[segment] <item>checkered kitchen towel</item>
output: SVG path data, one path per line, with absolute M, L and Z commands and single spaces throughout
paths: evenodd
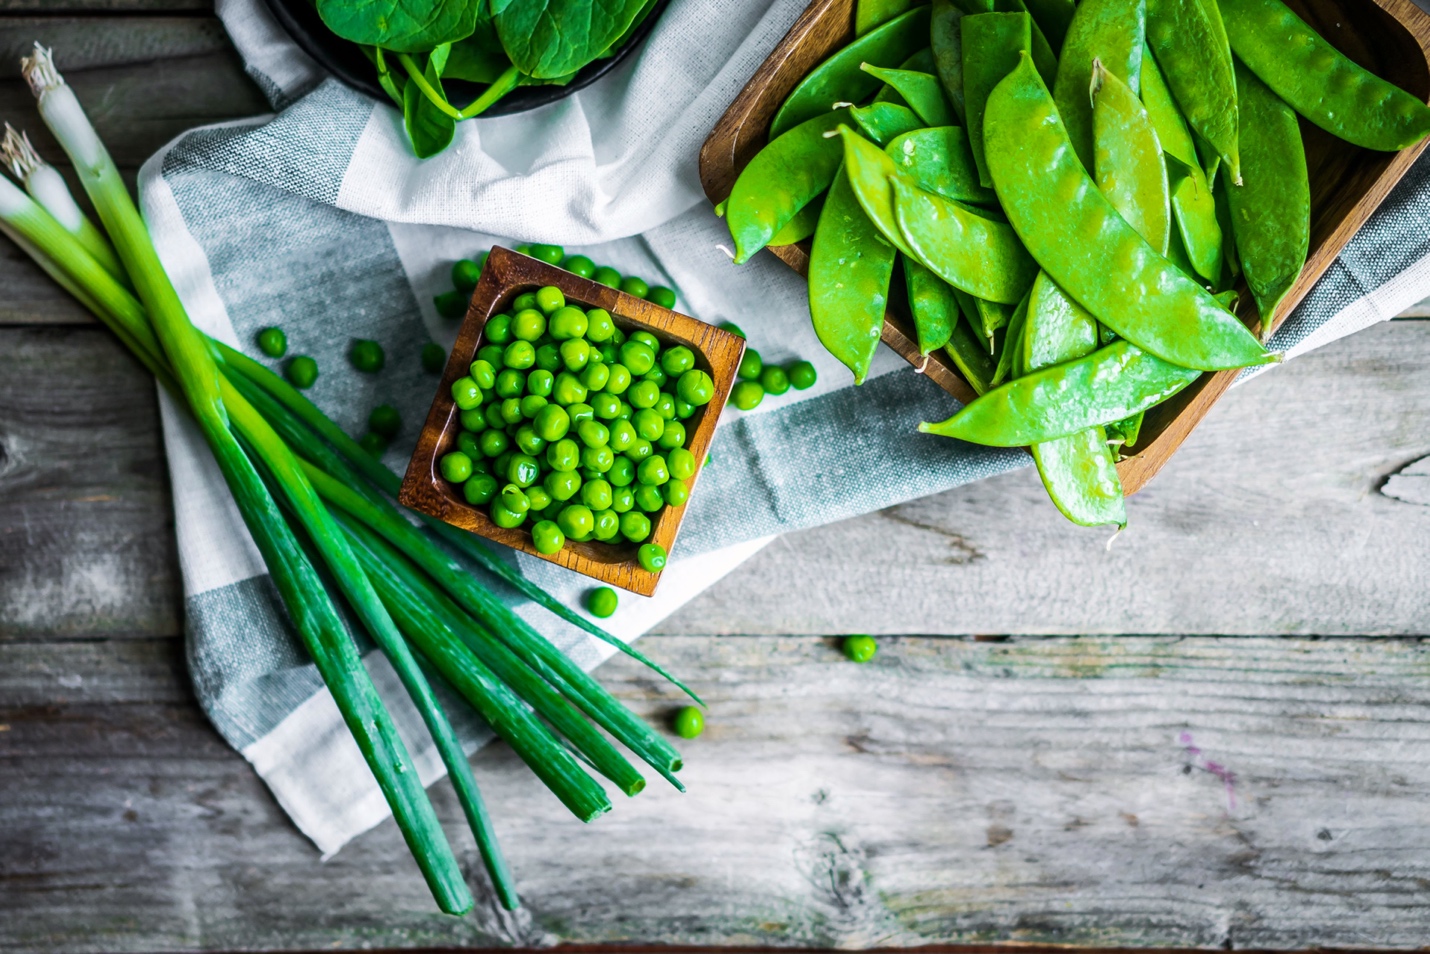
M 398 113 L 327 78 L 280 32 L 260 0 L 218 0 L 218 12 L 277 114 L 187 132 L 150 160 L 141 175 L 142 203 L 160 251 L 198 325 L 249 352 L 256 330 L 275 323 L 286 330 L 293 352 L 315 355 L 323 371 L 310 395 L 345 429 L 359 434 L 369 408 L 388 401 L 400 409 L 406 428 L 384 460 L 401 472 L 437 382 L 421 370 L 419 351 L 429 339 L 449 345 L 456 329 L 432 308 L 432 295 L 449 288 L 448 265 L 498 242 L 549 241 L 679 291 L 681 309 L 709 321 L 736 320 L 767 360 L 811 359 L 821 374 L 816 388 L 767 400 L 753 413 L 728 411 L 657 598 L 627 596 L 610 626 L 632 640 L 782 532 L 838 520 L 1022 466 L 1023 452 L 973 447 L 913 432 L 919 420 L 945 418 L 954 408 L 947 396 L 888 352 L 881 353 L 868 382 L 858 390 L 813 337 L 802 282 L 768 255 L 736 268 L 722 249 L 729 237 L 702 199 L 695 170 L 698 146 L 726 105 L 798 15 L 805 0 L 674 0 L 639 53 L 591 88 L 531 113 L 462 123 L 449 150 L 423 163 L 410 156 Z M 301 829 L 327 854 L 386 817 L 387 809 L 322 683 L 283 621 L 276 594 L 209 454 L 190 423 L 161 394 L 185 584 L 189 661 L 198 697 L 221 734 L 250 760 Z M 1427 159 L 1414 170 L 1282 329 L 1274 346 L 1297 354 L 1391 316 L 1430 292 L 1430 163 Z M 371 653 L 368 663 L 407 736 L 425 782 L 441 777 L 441 764 L 385 661 Z M 519 610 L 586 667 L 598 665 L 610 650 L 526 604 Z M 583 577 L 513 553 L 527 575 L 572 604 L 587 585 Z M 351 339 L 377 339 L 388 350 L 386 371 L 359 376 L 344 359 Z M 472 748 L 488 737 L 474 723 L 465 732 Z

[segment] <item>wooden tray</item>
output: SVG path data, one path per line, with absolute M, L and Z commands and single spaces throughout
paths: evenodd
M 715 384 L 714 398 L 687 420 L 687 447 L 696 458 L 697 470 L 688 482 L 693 492 L 743 355 L 746 342 L 741 337 L 505 248 L 494 247 L 487 259 L 401 486 L 399 500 L 405 506 L 609 584 L 647 596 L 654 593 L 661 574 L 646 571 L 637 563 L 637 545 L 570 541 L 558 553 L 547 555 L 536 551 L 527 525 L 508 530 L 493 524 L 485 509 L 471 505 L 438 472 L 437 461 L 455 447 L 460 428 L 459 412 L 451 397 L 451 384 L 464 375 L 482 344 L 482 329 L 490 317 L 503 311 L 517 295 L 545 286 L 557 286 L 571 303 L 606 309 L 621 329 L 649 331 L 664 341 L 687 346 L 697 355 L 697 367 L 709 372 Z M 665 506 L 655 515 L 649 540 L 671 551 L 686 508 Z
M 713 204 L 726 200 L 740 171 L 766 143 L 769 122 L 788 94 L 811 69 L 853 38 L 854 0 L 813 0 L 713 128 L 700 153 L 700 177 L 707 196 Z M 1300 123 L 1306 149 L 1312 201 L 1310 251 L 1304 271 L 1272 319 L 1273 329 L 1294 309 L 1426 147 L 1426 141 L 1395 154 L 1367 151 L 1338 140 L 1303 119 Z M 1286 0 L 1293 9 L 1347 56 L 1423 99 L 1430 97 L 1430 18 L 1410 0 Z M 1238 371 L 1204 374 L 1197 382 L 1147 414 L 1139 443 L 1118 466 L 1125 494 L 1132 495 L 1148 483 L 1234 381 Z M 893 295 L 881 340 L 913 364 L 923 364 L 903 301 Z M 941 349 L 930 356 L 925 372 L 960 402 L 967 403 L 976 396 Z M 809 239 L 795 245 L 768 249 L 802 275 L 808 270 Z M 1238 315 L 1252 327 L 1258 327 L 1254 305 L 1243 284 Z

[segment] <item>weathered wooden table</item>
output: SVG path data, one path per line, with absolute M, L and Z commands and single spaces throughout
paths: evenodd
M 1430 478 L 1386 478 L 1430 450 L 1430 321 L 1401 320 L 1369 330 L 1256 380 L 1230 395 L 1132 508 L 1133 526 L 1108 552 L 1105 534 L 1065 526 L 1028 470 L 779 541 L 661 627 L 644 648 L 690 680 L 712 705 L 708 732 L 688 747 L 687 796 L 654 788 L 586 829 L 571 819 L 504 747 L 488 748 L 475 761 L 528 907 L 518 916 L 497 916 L 487 899 L 464 921 L 437 915 L 391 823 L 322 864 L 239 756 L 223 745 L 196 708 L 184 671 L 179 583 L 153 389 L 138 366 L 7 244 L 0 243 L 0 905 L 0 950 L 186 950 L 630 942 L 679 945 L 884 946 L 1000 942 L 1225 948 L 1418 946 L 1430 939 L 1430 622 Z M 183 128 L 265 110 L 204 0 L 0 0 L 0 115 L 37 126 L 13 64 L 35 37 L 53 45 L 121 164 L 130 170 Z M 642 672 L 616 662 L 600 675 L 639 710 L 658 719 L 676 700 Z M 844 663 L 826 632 L 892 633 L 870 666 Z M 452 832 L 460 827 L 454 800 L 439 786 L 438 807 Z

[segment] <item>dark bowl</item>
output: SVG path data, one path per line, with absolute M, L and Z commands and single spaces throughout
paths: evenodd
M 338 37 L 323 24 L 311 0 L 266 0 L 267 5 L 278 21 L 299 47 L 335 77 L 350 87 L 380 100 L 390 101 L 378 82 L 376 69 L 356 44 Z M 670 0 L 659 0 L 649 14 L 613 56 L 594 61 L 582 69 L 570 83 L 564 86 L 526 86 L 512 90 L 480 115 L 499 116 L 524 112 L 559 100 L 592 84 L 623 61 L 646 38 Z M 486 85 L 458 80 L 443 81 L 443 86 L 452 102 L 460 108 L 477 97 Z

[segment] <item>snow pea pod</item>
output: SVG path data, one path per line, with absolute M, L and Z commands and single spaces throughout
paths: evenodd
M 988 344 L 987 349 L 991 355 L 995 350 L 994 345 L 995 333 L 1009 325 L 1016 308 L 1012 305 L 993 302 L 970 296 L 970 300 L 974 306 L 974 313 L 978 320 L 978 327 Z
M 772 140 L 802 122 L 827 113 L 838 104 L 862 102 L 874 94 L 880 86 L 879 80 L 860 69 L 860 64 L 867 62 L 883 66 L 897 66 L 928 43 L 929 11 L 927 6 L 920 6 L 889 21 L 847 45 L 817 66 L 792 91 L 772 120 L 770 135 Z
M 1249 69 L 1293 109 L 1333 135 L 1364 148 L 1395 152 L 1418 142 L 1430 131 L 1430 108 L 1414 96 L 1375 76 L 1339 52 L 1279 0 L 1223 0 L 1222 7 L 1233 50 Z
M 810 200 L 828 188 L 842 161 L 842 148 L 837 138 L 826 138 L 826 134 L 848 120 L 848 111 L 842 109 L 801 123 L 762 148 L 743 170 L 734 185 L 726 204 L 725 215 L 736 248 L 735 263 L 743 263 L 770 242 Z
M 1018 364 L 1024 369 L 1035 370 L 1085 355 L 1096 349 L 1099 345 L 1097 321 L 1060 288 L 1046 273 L 1041 272 L 1030 290 L 1028 328 L 1021 345 L 1022 351 Z
M 896 219 L 907 245 L 917 259 L 946 281 L 981 299 L 1001 304 L 1016 304 L 1031 284 L 1038 268 L 1010 225 L 977 215 L 957 203 L 908 183 L 902 176 L 894 176 L 889 180 L 893 188 Z
M 1163 152 L 1189 167 L 1200 169 L 1196 148 L 1189 129 L 1151 52 L 1144 46 L 1141 71 L 1140 97 L 1155 130 Z
M 925 355 L 946 345 L 959 318 L 958 302 L 951 287 L 923 266 L 906 256 L 902 258 L 908 301 L 915 328 L 920 354 Z
M 899 171 L 911 182 L 926 190 L 957 200 L 979 203 L 997 202 L 993 191 L 980 185 L 965 131 L 955 125 L 918 130 L 898 136 L 885 146 L 885 153 L 891 157 Z
M 1082 0 L 1077 7 L 1061 52 L 1053 92 L 1057 108 L 1078 157 L 1087 170 L 1094 169 L 1093 128 L 1092 110 L 1088 93 L 1095 59 L 1130 87 L 1134 93 L 1139 91 L 1146 22 L 1146 0 Z
M 901 134 L 924 128 L 927 126 L 909 107 L 886 102 L 875 102 L 866 107 L 852 107 L 849 111 L 852 120 L 865 137 L 882 147 Z
M 1128 223 L 1161 255 L 1166 255 L 1171 224 L 1170 193 L 1166 168 L 1155 131 L 1142 104 L 1125 83 L 1104 68 L 1099 60 L 1094 60 L 1092 86 L 1096 183 L 1101 192 Z
M 923 119 L 926 126 L 943 126 L 955 124 L 955 114 L 943 91 L 940 81 L 933 74 L 903 69 L 888 69 L 865 63 L 860 68 L 881 80 L 898 93 L 912 110 Z
M 1238 61 L 1237 80 L 1243 106 L 1243 186 L 1230 190 L 1229 199 L 1233 231 L 1247 282 L 1261 317 L 1263 338 L 1268 334 L 1278 307 L 1300 275 L 1308 253 L 1310 224 L 1310 200 L 1306 157 L 1295 112 Z
M 965 321 L 954 323 L 945 351 L 974 392 L 979 395 L 985 393 L 992 387 L 991 380 L 995 370 L 994 363 L 982 344 Z
M 778 247 L 794 244 L 810 236 L 814 233 L 823 205 L 822 195 L 809 202 L 777 233 L 768 242 L 768 247 Z
M 1007 329 L 992 383 L 995 387 L 1015 374 L 1015 356 L 1020 353 L 1025 336 L 1029 306 L 1029 295 L 1025 295 L 1012 313 L 1007 323 Z
M 1021 53 L 1031 48 L 1030 16 L 1023 13 L 982 13 L 963 17 L 961 23 L 963 52 L 963 83 L 969 138 L 981 185 L 992 187 L 984 155 L 983 120 L 987 97 L 994 87 L 1017 65 Z
M 1221 226 L 1217 219 L 1215 199 L 1206 180 L 1198 174 L 1200 170 L 1195 167 L 1180 176 L 1174 188 L 1172 203 L 1176 221 L 1189 259 L 1196 273 L 1212 283 L 1219 281 L 1224 263 L 1224 244 Z
M 1217 29 L 1202 0 L 1147 0 L 1147 41 L 1157 59 L 1167 83 L 1191 128 L 1204 137 L 1227 165 L 1233 183 L 1239 180 L 1237 96 L 1230 51 L 1225 33 Z
M 809 302 L 813 326 L 822 344 L 854 374 L 856 385 L 864 382 L 881 335 L 896 250 L 886 242 L 864 212 L 842 168 L 831 186 L 814 235 L 808 271 Z
M 1027 56 L 989 97 L 986 124 L 989 164 L 1004 212 L 1031 255 L 1061 287 L 1113 331 L 1166 361 L 1201 370 L 1221 370 L 1275 361 L 1247 329 L 1202 288 L 1162 257 L 1119 215 L 1076 160 L 1053 101 Z
M 937 434 L 989 446 L 1027 446 L 1054 440 L 1128 417 L 1168 399 L 1196 379 L 1201 372 L 1173 365 L 1152 356 L 1124 339 L 1079 358 L 1038 370 L 1034 370 L 984 394 L 941 423 L 921 422 L 919 432 Z
M 931 8 L 930 29 L 930 46 L 934 61 L 934 71 L 943 85 L 945 92 L 962 122 L 965 117 L 965 105 L 963 89 L 961 22 L 964 12 L 949 0 L 934 0 Z
M 880 25 L 909 10 L 914 4 L 916 0 L 858 0 L 855 9 L 855 36 L 863 36 Z
M 839 128 L 844 148 L 844 170 L 855 195 L 870 222 L 884 238 L 898 250 L 911 257 L 918 258 L 909 246 L 899 228 L 895 213 L 892 180 L 899 175 L 895 163 L 886 153 L 856 134 L 845 125 Z
M 1232 222 L 1229 196 L 1230 190 L 1223 189 L 1214 194 L 1217 219 L 1223 237 L 1224 249 L 1224 261 L 1226 272 L 1217 287 L 1229 288 L 1242 273 Z

